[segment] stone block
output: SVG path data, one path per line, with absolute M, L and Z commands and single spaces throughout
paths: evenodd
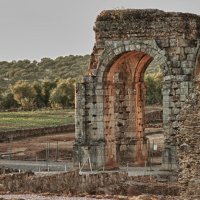
M 174 108 L 173 110 L 172 108 L 171 114 L 172 114 L 176 115 L 180 113 L 180 109 L 176 108 Z
M 181 88 L 180 90 L 180 94 L 183 95 L 188 95 L 189 94 L 188 89 L 189 88 Z
M 167 116 L 171 115 L 171 109 L 167 108 L 163 108 L 163 117 L 164 115 Z
M 193 89 L 195 87 L 195 83 L 193 81 L 189 81 L 188 83 L 188 87 Z
M 180 95 L 180 100 L 181 102 L 185 102 L 186 98 L 186 95 Z
M 172 63 L 172 67 L 175 68 L 180 68 L 181 66 L 181 61 L 172 61 L 174 62 L 170 62 Z
M 88 121 L 95 122 L 102 122 L 104 120 L 104 116 L 102 115 L 95 115 L 91 116 L 86 116 L 86 122 L 90 122 Z
M 95 109 L 87 109 L 87 111 L 89 116 L 98 115 L 103 115 L 103 111 L 104 113 L 103 109 L 99 110 Z
M 85 126 L 81 128 L 76 127 L 75 130 L 76 139 L 78 139 L 82 141 L 85 140 Z
M 80 128 L 84 126 L 85 122 L 85 117 L 80 116 L 82 117 L 76 116 L 75 119 L 75 124 L 77 128 Z
M 170 101 L 169 104 L 169 108 L 171 108 L 175 107 L 175 103 Z
M 193 68 L 194 64 L 194 62 L 192 61 L 188 61 L 188 66 L 189 68 Z
M 123 118 L 123 114 L 115 113 L 114 112 L 115 119 L 122 119 Z
M 85 109 L 85 101 L 76 101 L 75 108 L 78 109 Z
M 126 112 L 135 112 L 135 106 L 130 106 L 132 107 L 126 107 L 125 113 Z
M 127 126 L 134 126 L 135 128 L 136 124 L 136 120 L 134 119 L 130 119 L 130 118 L 126 120 L 125 119 L 124 125 Z
M 178 90 L 175 90 L 175 95 L 180 95 L 180 89 L 176 89 Z
M 172 84 L 172 88 L 174 89 L 179 88 L 179 82 L 175 82 L 175 80 Z
M 184 68 L 188 68 L 189 66 L 188 61 L 184 60 L 186 61 L 181 61 L 181 67 Z
M 188 54 L 187 57 L 187 61 L 194 61 L 195 59 L 195 54 Z
M 95 83 L 85 83 L 85 89 L 87 90 L 91 90 L 95 89 Z
M 75 115 L 81 117 L 81 116 L 85 116 L 85 109 L 75 109 Z
M 181 82 L 180 84 L 180 88 L 188 88 L 188 84 L 190 83 L 187 82 Z
M 196 48 L 190 47 L 185 47 L 185 53 L 188 54 L 195 54 L 196 52 Z
M 170 101 L 170 99 L 169 95 L 164 95 L 163 97 L 163 101 Z
M 83 78 L 83 82 L 86 83 L 93 83 L 95 79 L 94 78 L 93 76 L 84 76 Z
M 164 81 L 171 81 L 173 77 L 173 75 L 167 75 L 169 76 L 164 76 Z
M 177 47 L 177 43 L 176 39 L 171 39 L 169 40 L 170 46 L 171 47 Z
M 158 46 L 165 47 L 169 47 L 169 39 L 164 39 L 160 40 L 156 40 L 156 42 L 160 45 Z
M 92 96 L 86 96 L 85 98 L 87 103 L 91 103 L 96 102 L 96 96 L 94 95 Z
M 178 82 L 185 81 L 187 80 L 187 75 L 178 75 L 174 76 L 174 79 L 172 80 L 176 81 L 180 81 Z
M 173 75 L 177 75 L 182 74 L 182 69 L 180 68 L 173 68 L 172 71 Z
M 113 114 L 108 114 L 110 115 L 104 115 L 103 120 L 104 121 L 114 121 L 114 119 L 115 119 Z
M 99 41 L 96 43 L 96 47 L 99 49 L 104 49 L 105 47 L 105 41 Z
M 92 90 L 85 90 L 85 96 L 91 96 L 95 95 L 95 92 Z
M 193 73 L 193 69 L 191 68 L 183 68 L 183 70 L 182 68 L 183 74 L 188 75 Z
M 104 94 L 104 90 L 102 89 L 96 89 L 94 93 L 95 93 L 95 95 L 99 96 L 103 96 Z
M 128 101 L 135 101 L 136 96 L 134 95 L 125 95 L 125 100 Z
M 171 89 L 164 89 L 163 87 L 162 92 L 162 94 L 165 96 L 170 95 L 171 91 Z
M 96 83 L 95 85 L 95 89 L 100 90 L 102 90 L 104 85 L 104 83 Z
M 125 132 L 124 135 L 124 137 L 130 139 L 131 138 L 135 138 L 136 136 L 136 132 Z
M 170 102 L 168 101 L 163 101 L 163 108 L 169 108 L 170 104 Z
M 129 96 L 130 95 L 135 95 L 136 94 L 136 90 L 134 89 L 129 89 L 127 91 Z
M 181 38 L 177 40 L 177 46 L 182 47 L 188 47 L 190 42 L 190 40 L 185 39 Z
M 176 54 L 180 55 L 181 53 L 181 47 L 177 47 L 176 52 Z
M 120 151 L 126 151 L 127 149 L 127 145 L 120 145 Z
M 178 128 L 179 126 L 179 125 L 178 121 L 176 121 L 172 123 L 172 127 L 174 128 Z

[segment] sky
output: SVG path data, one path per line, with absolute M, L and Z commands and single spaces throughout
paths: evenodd
M 93 29 L 94 23 L 98 14 L 103 10 L 107 10 L 121 8 L 127 8 L 140 9 L 155 8 L 166 11 L 194 13 L 200 15 L 200 0 L 0 0 L 0 61 L 24 60 L 25 59 L 40 61 L 42 57 L 48 57 L 54 59 L 59 56 L 78 55 L 91 54 L 95 41 L 95 37 Z

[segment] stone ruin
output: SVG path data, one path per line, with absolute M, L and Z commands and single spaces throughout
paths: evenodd
M 165 148 L 163 151 L 162 168 L 167 169 L 170 167 L 177 168 L 176 148 L 178 139 L 180 110 L 184 107 L 187 95 L 192 93 L 195 87 L 194 78 L 198 76 L 200 71 L 199 41 L 200 37 L 200 16 L 188 13 L 166 12 L 155 9 L 138 10 L 132 9 L 125 10 L 114 10 L 102 11 L 97 17 L 94 29 L 96 42 L 93 49 L 87 74 L 84 78 L 82 83 L 76 85 L 76 137 L 73 150 L 74 167 L 84 166 L 84 169 L 103 169 L 117 169 L 119 165 L 123 165 L 127 163 L 130 165 L 143 165 L 148 158 L 147 139 L 145 132 L 145 86 L 144 77 L 145 71 L 149 65 L 153 60 L 158 63 L 164 76 L 163 87 L 162 91 L 163 95 L 163 127 Z M 186 123 L 192 123 L 192 116 Z M 188 127 L 188 134 L 191 129 Z
M 184 108 L 181 110 L 179 120 L 180 127 L 177 136 L 176 134 L 177 146 L 177 156 L 179 159 L 179 164 L 180 166 L 178 171 L 179 173 L 179 178 L 178 180 L 180 184 L 181 196 L 188 200 L 200 199 L 200 123 L 199 125 L 200 119 L 200 89 L 198 86 L 194 92 L 190 94 L 187 100 L 186 100 Z M 197 83 L 199 85 L 200 78 Z

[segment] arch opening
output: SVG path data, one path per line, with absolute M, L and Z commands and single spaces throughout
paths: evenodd
M 128 162 L 131 165 L 143 165 L 148 158 L 147 149 L 147 139 L 145 133 L 145 90 L 144 75 L 147 68 L 153 59 L 150 55 L 140 51 L 130 51 L 132 52 L 127 52 L 117 59 L 112 65 L 108 65 L 105 70 L 103 78 L 104 82 L 103 86 L 104 90 L 104 107 L 103 111 L 104 117 L 104 131 L 105 147 L 104 156 L 106 169 L 112 169 L 117 168 L 118 164 L 123 165 Z

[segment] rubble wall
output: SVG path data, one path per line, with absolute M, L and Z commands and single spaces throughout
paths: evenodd
M 66 125 L 57 126 L 47 127 L 36 128 L 28 129 L 22 129 L 16 130 L 4 131 L 0 131 L 0 139 L 6 138 L 10 138 L 12 135 L 14 139 L 21 138 L 25 138 L 31 136 L 37 136 L 49 134 L 63 133 L 66 132 L 74 132 L 75 130 L 75 125 L 73 124 L 70 124 Z
M 180 184 L 181 192 L 181 196 L 185 197 L 185 199 L 189 200 L 196 199 L 200 199 L 200 123 L 199 125 L 200 119 L 200 88 L 198 87 L 192 95 L 191 93 L 186 101 L 184 107 L 180 113 L 179 123 L 180 125 L 178 133 L 176 136 L 177 144 L 178 144 L 177 151 L 177 155 L 179 159 L 179 163 L 180 167 L 178 171 L 179 173 L 179 178 L 178 180 Z
M 56 174 L 51 174 L 51 173 L 44 175 L 45 174 L 35 175 L 32 173 L 20 173 L 22 174 L 17 173 L 2 175 L 0 175 L 0 184 L 3 184 L 8 191 L 15 192 L 24 191 L 36 193 L 46 193 L 44 192 L 53 193 L 58 193 L 67 194 L 73 191 L 73 193 L 84 193 L 100 187 L 104 187 L 128 180 L 128 174 L 122 171 L 120 172 L 108 172 L 93 174 L 85 174 L 79 175 L 79 172 L 74 170 L 74 171 L 65 172 Z
M 88 70 L 88 75 L 84 77 L 83 83 L 77 84 L 76 91 L 76 128 L 79 133 L 76 138 L 74 149 L 74 166 L 78 168 L 78 163 L 84 163 L 84 159 L 90 156 L 91 160 L 93 166 L 100 167 L 104 165 L 110 169 L 115 169 L 119 163 L 121 165 L 129 161 L 130 165 L 143 165 L 147 159 L 147 139 L 145 133 L 145 85 L 144 78 L 145 70 L 154 59 L 158 64 L 164 76 L 163 87 L 162 91 L 163 95 L 163 128 L 165 144 L 165 148 L 163 151 L 162 167 L 166 169 L 173 168 L 177 168 L 177 160 L 175 156 L 176 142 L 175 137 L 179 128 L 178 121 L 181 108 L 183 108 L 187 95 L 193 92 L 195 86 L 193 79 L 198 75 L 200 70 L 195 69 L 197 65 L 200 34 L 200 16 L 192 14 L 174 12 L 170 13 L 152 9 L 142 10 L 126 9 L 128 10 L 110 10 L 101 12 L 98 16 L 96 20 L 94 29 L 96 42 L 93 49 Z
M 154 111 L 146 112 L 145 115 L 145 123 L 157 122 L 160 121 L 160 123 L 163 119 L 163 111 L 161 110 L 159 111 Z

